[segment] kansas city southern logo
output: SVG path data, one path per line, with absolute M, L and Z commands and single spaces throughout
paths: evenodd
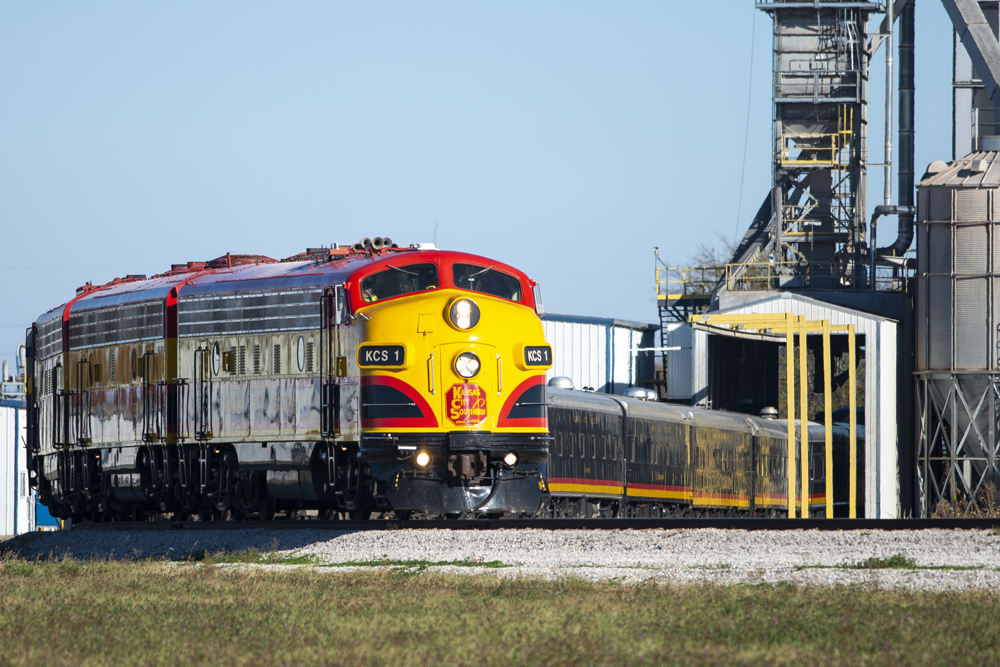
M 487 417 L 487 403 L 486 392 L 477 384 L 458 384 L 452 386 L 446 394 L 446 411 L 448 419 L 456 425 L 469 426 L 480 425 Z

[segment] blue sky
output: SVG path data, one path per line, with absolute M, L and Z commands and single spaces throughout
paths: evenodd
M 547 308 L 553 312 L 654 321 L 653 245 L 672 263 L 682 263 L 699 245 L 742 234 L 770 186 L 770 19 L 749 0 L 689 3 L 660 2 L 320 2 L 3 3 L 0 7 L 0 212 L 2 227 L 0 357 L 11 362 L 24 330 L 39 314 L 69 299 L 77 286 L 134 273 L 155 274 L 176 263 L 235 252 L 285 257 L 311 246 L 389 235 L 400 244 L 436 240 L 440 247 L 484 254 L 520 267 L 542 284 Z M 933 159 L 951 159 L 951 26 L 940 4 L 922 1 L 917 8 L 917 175 Z M 882 161 L 882 54 L 872 66 L 869 152 L 873 163 Z M 869 206 L 881 203 L 881 170 L 871 170 Z

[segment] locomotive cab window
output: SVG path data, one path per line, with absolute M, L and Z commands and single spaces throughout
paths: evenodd
M 364 302 L 369 303 L 410 293 L 433 289 L 439 286 L 437 267 L 433 264 L 427 263 L 402 266 L 391 266 L 387 269 L 364 278 L 361 282 L 361 295 Z
M 491 266 L 487 267 L 469 264 L 456 263 L 453 267 L 453 280 L 456 288 L 488 294 L 512 301 L 520 301 L 522 297 L 521 284 L 517 278 L 496 270 Z

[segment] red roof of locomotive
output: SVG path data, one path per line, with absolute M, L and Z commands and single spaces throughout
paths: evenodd
M 310 248 L 303 252 L 279 261 L 262 255 L 227 254 L 209 261 L 174 264 L 169 271 L 149 277 L 132 275 L 115 279 L 103 285 L 87 285 L 78 289 L 76 297 L 54 310 L 62 310 L 65 319 L 70 313 L 165 299 L 174 290 L 183 288 L 184 296 L 233 293 L 239 291 L 319 288 L 334 284 L 348 283 L 348 289 L 365 276 L 380 270 L 392 260 L 405 258 L 409 264 L 413 253 L 419 253 L 421 262 L 433 262 L 446 269 L 456 262 L 484 263 L 517 277 L 525 288 L 521 304 L 534 308 L 534 300 L 530 288 L 534 283 L 522 272 L 508 265 L 472 254 L 434 249 L 402 248 L 385 248 L 375 251 L 358 252 L 347 247 L 334 248 Z M 359 295 L 355 295 L 355 303 L 360 303 Z M 39 321 L 50 318 L 40 317 Z

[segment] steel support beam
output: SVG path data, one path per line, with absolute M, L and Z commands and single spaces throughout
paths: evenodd
M 963 45 L 966 49 L 984 85 L 989 99 L 999 101 L 995 96 L 1000 88 L 1000 46 L 989 25 L 981 8 L 976 0 L 941 0 Z
M 888 13 L 879 26 L 878 31 L 871 36 L 868 43 L 868 47 L 869 57 L 874 56 L 889 32 L 889 17 Z M 904 8 L 912 0 L 896 0 L 892 4 L 891 8 L 892 12 L 891 16 L 896 17 L 900 16 Z

